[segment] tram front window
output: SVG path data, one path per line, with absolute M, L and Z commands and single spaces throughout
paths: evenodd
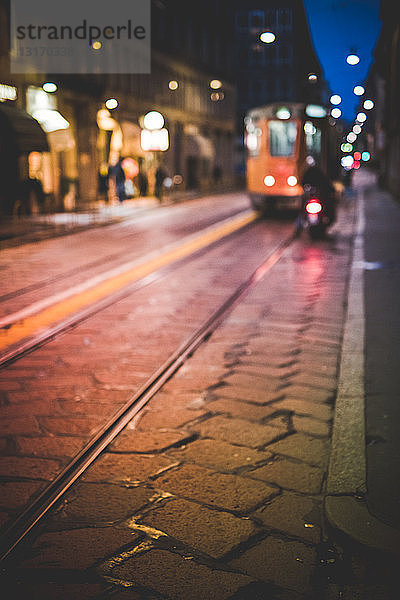
M 293 156 L 297 134 L 297 127 L 295 122 L 291 121 L 284 121 L 278 120 L 269 122 L 269 144 L 270 156 L 283 157 Z

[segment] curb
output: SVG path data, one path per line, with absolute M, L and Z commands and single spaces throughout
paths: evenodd
M 363 234 L 365 225 L 363 190 L 357 194 L 357 218 L 350 278 L 347 311 L 345 322 L 339 376 L 338 392 L 336 401 L 332 437 L 332 448 L 328 470 L 327 493 L 325 500 L 325 513 L 330 525 L 368 548 L 394 554 L 400 554 L 400 531 L 383 523 L 369 512 L 366 501 L 367 493 L 367 479 L 365 421 L 364 362 L 365 350 L 365 322 L 363 266 L 364 258 Z

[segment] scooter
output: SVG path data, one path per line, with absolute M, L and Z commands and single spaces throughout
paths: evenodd
M 328 227 L 334 222 L 333 207 L 333 199 L 331 200 L 324 198 L 318 189 L 318 188 L 307 185 L 304 186 L 303 203 L 303 213 L 302 218 L 303 228 L 308 230 L 309 236 L 313 239 L 318 239 L 323 238 Z

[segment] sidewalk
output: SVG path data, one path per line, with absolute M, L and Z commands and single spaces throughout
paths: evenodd
M 387 193 L 380 191 L 370 173 L 358 173 L 354 183 L 358 196 L 358 222 L 354 246 L 348 305 L 343 344 L 327 490 L 326 508 L 328 517 L 332 525 L 368 547 L 394 553 L 400 553 L 400 438 L 399 434 L 400 410 L 398 401 L 400 385 L 398 358 L 400 351 L 400 311 L 397 299 L 400 291 L 400 207 Z
M 19 217 L 0 217 L 0 248 L 14 246 L 24 243 L 34 242 L 91 228 L 106 225 L 133 217 L 144 211 L 158 207 L 163 207 L 182 202 L 216 194 L 234 193 L 240 191 L 240 188 L 229 186 L 224 188 L 221 187 L 212 191 L 190 191 L 166 193 L 161 202 L 155 196 L 139 197 L 125 200 L 122 204 L 118 203 L 111 204 L 101 201 L 87 204 L 70 211 L 46 214 L 30 215 Z
M 102 226 L 128 218 L 146 210 L 159 206 L 159 201 L 154 197 L 141 197 L 127 200 L 122 204 L 108 204 L 101 201 L 97 203 L 88 205 L 84 210 L 46 214 L 30 215 L 19 217 L 2 217 L 0 223 L 0 248 L 36 241 L 87 229 L 94 226 Z

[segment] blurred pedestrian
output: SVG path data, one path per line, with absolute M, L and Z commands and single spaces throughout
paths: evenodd
M 140 170 L 138 174 L 138 181 L 139 195 L 142 196 L 147 196 L 148 190 L 148 179 L 146 173 L 142 170 Z
M 119 202 L 122 203 L 126 199 L 125 184 L 126 179 L 124 171 L 122 167 L 122 161 L 121 157 L 114 166 L 110 166 L 108 172 L 108 177 L 113 179 L 115 183 L 116 192 Z
M 167 174 L 162 165 L 163 164 L 159 164 L 155 173 L 155 195 L 158 199 L 160 203 L 162 202 L 163 192 L 163 185 Z

